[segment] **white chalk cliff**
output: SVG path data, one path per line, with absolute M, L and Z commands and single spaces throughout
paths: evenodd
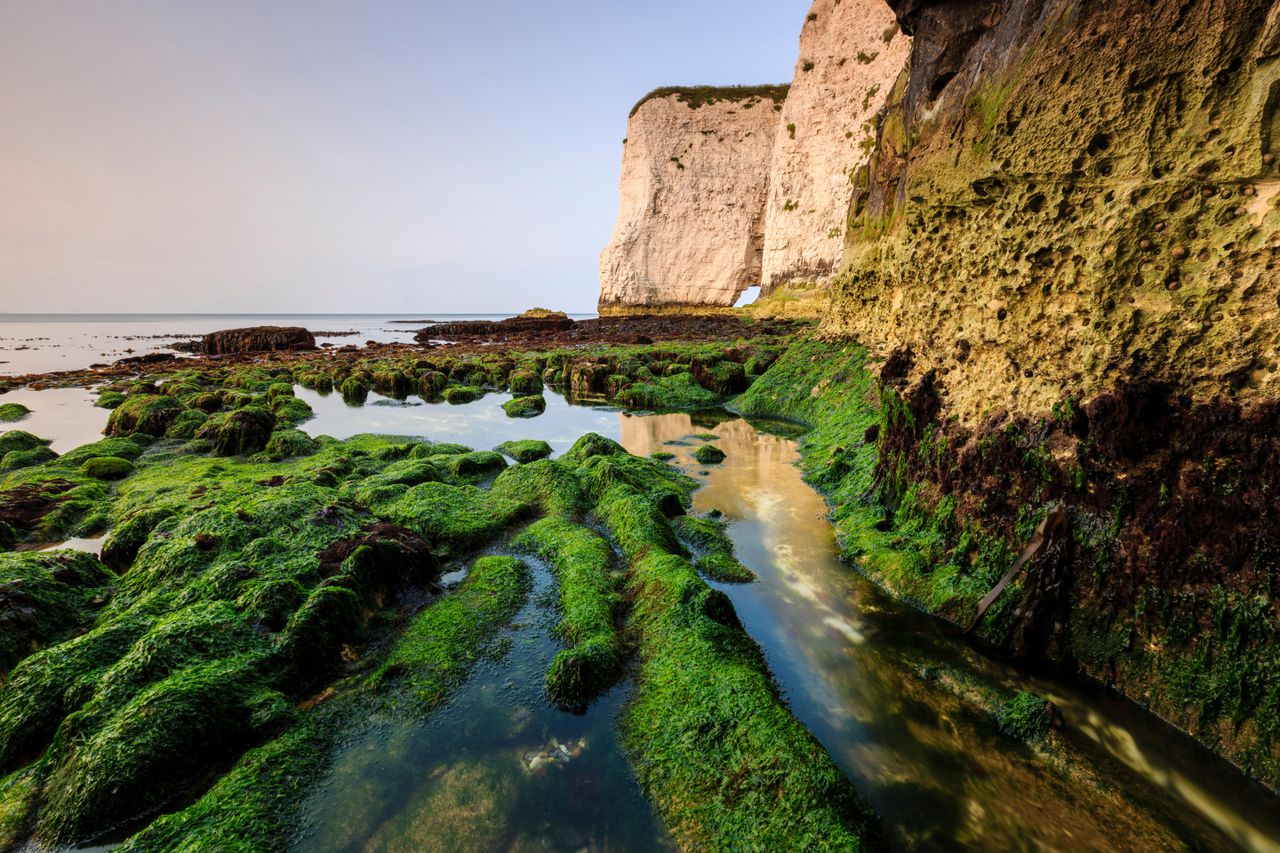
M 874 141 L 873 120 L 905 65 L 910 52 L 910 38 L 900 33 L 893 11 L 881 0 L 815 0 L 803 26 L 794 79 L 783 107 L 770 168 L 762 270 L 763 292 L 790 281 L 824 283 L 840 261 L 853 188 L 851 176 L 867 159 Z
M 871 122 L 906 63 L 911 39 L 899 33 L 893 13 L 882 0 L 815 0 L 803 24 L 794 82 L 788 87 L 668 88 L 647 95 L 632 111 L 623 155 L 620 210 L 612 238 L 601 256 L 600 312 L 615 313 L 670 307 L 733 305 L 747 287 L 764 283 L 765 290 L 787 281 L 823 282 L 840 259 L 853 187 L 850 176 L 867 160 L 872 133 Z
M 733 305 L 745 288 L 760 281 L 767 177 L 779 115 L 777 99 L 731 90 L 688 90 L 651 94 L 631 113 L 623 158 L 620 211 L 612 239 L 601 255 L 601 311 L 688 305 Z

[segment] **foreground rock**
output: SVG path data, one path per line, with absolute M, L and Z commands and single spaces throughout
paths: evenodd
M 203 354 L 216 355 L 255 352 L 269 352 L 285 350 L 309 350 L 315 348 L 315 339 L 311 332 L 302 327 L 261 326 L 217 331 L 204 336 L 201 346 Z

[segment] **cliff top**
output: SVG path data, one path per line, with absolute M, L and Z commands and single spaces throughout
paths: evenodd
M 633 107 L 629 116 L 634 116 L 641 106 L 652 99 L 676 96 L 692 109 L 722 101 L 737 101 L 755 98 L 766 98 L 778 103 L 784 101 L 791 84 L 763 84 L 759 85 L 725 86 L 670 86 L 657 88 L 642 97 Z

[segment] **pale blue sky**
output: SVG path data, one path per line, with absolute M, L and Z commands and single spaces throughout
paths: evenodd
M 507 311 L 538 304 L 575 311 L 595 308 L 598 253 L 608 239 L 617 210 L 617 182 L 628 108 L 640 95 L 659 85 L 781 82 L 790 79 L 807 0 L 650 0 L 646 2 L 273 2 L 269 0 L 3 0 L 0 4 L 0 311 Z

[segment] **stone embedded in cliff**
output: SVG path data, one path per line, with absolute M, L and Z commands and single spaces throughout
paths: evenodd
M 611 241 L 601 255 L 601 313 L 632 308 L 644 310 L 672 306 L 732 306 L 747 287 L 760 282 L 765 203 L 771 155 L 786 86 L 769 87 L 661 89 L 642 100 L 631 113 L 623 156 L 620 211 Z
M 855 171 L 866 162 L 875 138 L 874 119 L 910 56 L 911 40 L 900 32 L 893 14 L 883 0 L 815 0 L 804 22 L 794 78 L 785 102 L 773 149 L 765 226 L 762 280 L 764 294 L 787 282 L 825 283 L 841 260 Z
M 202 342 L 202 352 L 211 355 L 289 350 L 307 350 L 315 348 L 315 339 L 311 332 L 302 327 L 261 326 L 217 331 L 205 335 Z

